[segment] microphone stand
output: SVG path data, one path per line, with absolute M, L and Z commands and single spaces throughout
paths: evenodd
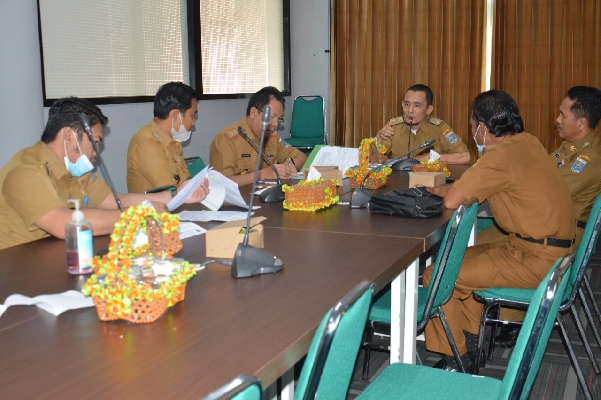
M 119 197 L 117 192 L 104 163 L 100 153 L 100 150 L 95 141 L 92 134 L 90 121 L 89 120 L 85 113 L 81 112 L 79 116 L 80 121 L 91 142 L 96 153 L 99 161 L 101 170 L 105 178 L 107 183 L 112 191 L 117 204 L 121 212 L 123 212 L 124 208 Z
M 350 204 L 350 208 L 353 209 L 364 208 L 368 207 L 372 195 L 369 193 L 364 191 L 364 185 L 368 177 L 372 172 L 371 168 L 370 168 L 360 184 L 359 188 L 355 189 L 351 198 Z
M 254 275 L 266 273 L 274 273 L 283 270 L 284 262 L 266 251 L 250 245 L 248 243 L 250 231 L 250 222 L 255 191 L 262 152 L 259 150 L 256 165 L 246 223 L 246 229 L 243 242 L 238 245 L 231 267 L 231 274 L 237 278 L 249 277 Z M 270 117 L 270 107 L 268 103 L 263 110 L 262 128 L 262 132 L 260 144 L 260 149 L 263 148 L 265 133 Z
M 400 162 L 406 160 L 401 160 L 401 158 L 415 151 L 423 148 L 430 147 L 437 140 L 433 139 L 432 139 L 425 142 L 419 146 L 413 149 L 411 149 L 407 152 L 389 160 L 385 163 L 387 166 L 392 167 L 396 164 Z M 410 159 L 415 161 L 418 161 L 411 158 L 406 159 L 408 160 Z
M 408 135 L 408 144 L 407 149 L 408 149 L 406 154 L 410 154 L 411 153 L 410 146 L 410 138 L 412 133 L 411 129 L 413 124 L 413 119 L 411 118 L 412 119 L 408 119 L 409 130 Z
M 281 201 L 285 199 L 285 195 L 282 189 L 282 184 L 281 179 L 276 167 L 269 159 L 256 145 L 250 138 L 242 127 L 238 125 L 238 131 L 252 146 L 258 153 L 258 159 L 263 158 L 270 166 L 274 171 L 276 175 L 277 181 L 277 185 L 271 188 L 264 190 L 260 195 L 260 200 L 267 203 L 272 202 Z M 261 149 L 263 148 L 263 136 L 260 143 Z M 256 168 L 256 173 L 259 168 L 260 164 L 258 161 Z M 263 129 L 262 135 L 265 133 Z M 253 187 L 253 194 L 254 192 L 254 185 Z

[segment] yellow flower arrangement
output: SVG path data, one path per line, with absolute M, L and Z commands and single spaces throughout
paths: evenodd
M 82 291 L 85 295 L 98 299 L 106 304 L 106 312 L 116 317 L 122 317 L 132 312 L 132 304 L 136 301 L 142 301 L 151 302 L 162 299 L 167 299 L 168 306 L 172 306 L 183 297 L 182 288 L 195 273 L 193 266 L 188 261 L 183 261 L 179 270 L 170 275 L 168 280 L 155 287 L 147 284 L 137 282 L 130 274 L 131 270 L 131 259 L 138 257 L 151 251 L 151 242 L 135 248 L 133 246 L 138 230 L 147 233 L 149 228 L 147 216 L 157 221 L 163 235 L 177 232 L 179 223 L 179 216 L 168 213 L 158 214 L 152 206 L 143 205 L 129 208 L 122 213 L 119 220 L 115 225 L 110 244 L 108 253 L 101 257 L 97 256 L 91 262 L 94 272 L 83 286 Z M 165 258 L 173 256 L 166 252 Z M 153 254 L 157 257 L 162 257 L 162 254 Z
M 359 148 L 359 165 L 354 168 L 348 168 L 344 175 L 351 180 L 351 187 L 359 187 L 365 176 L 369 173 L 366 186 L 373 189 L 385 185 L 387 178 L 393 170 L 385 165 L 378 166 L 378 168 L 370 168 L 370 162 L 380 164 L 386 153 L 386 147 L 380 144 L 373 138 L 366 138 L 361 141 Z M 379 158 L 375 160 L 370 160 L 370 158 Z

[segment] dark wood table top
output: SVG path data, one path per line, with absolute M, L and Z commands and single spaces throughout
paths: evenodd
M 241 373 L 258 375 L 266 385 L 271 384 L 305 355 L 316 327 L 327 310 L 363 278 L 375 281 L 378 290 L 388 283 L 422 252 L 422 240 L 266 227 L 265 232 L 266 249 L 286 262 L 284 270 L 276 274 L 240 279 L 233 278 L 228 267 L 213 262 L 189 281 L 185 300 L 170 309 L 155 323 L 138 325 L 122 321 L 100 322 L 93 308 L 68 311 L 56 317 L 33 306 L 12 306 L 0 319 L 0 358 L 3 366 L 0 381 L 3 398 L 59 397 L 80 398 L 199 398 Z M 46 239 L 0 251 L 0 302 L 13 292 L 33 296 L 80 288 L 86 278 L 73 276 L 66 272 L 64 242 L 56 239 Z M 204 235 L 184 240 L 185 248 L 178 254 L 192 262 L 205 261 Z M 94 240 L 97 249 L 107 244 L 107 237 Z

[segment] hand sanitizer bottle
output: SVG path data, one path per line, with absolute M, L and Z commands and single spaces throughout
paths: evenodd
M 68 273 L 73 274 L 84 274 L 92 272 L 91 261 L 94 255 L 93 242 L 92 226 L 89 222 L 85 221 L 83 212 L 79 210 L 79 199 L 69 199 L 68 202 L 75 204 L 75 210 L 72 215 L 72 220 L 65 225 L 65 237 L 67 256 Z

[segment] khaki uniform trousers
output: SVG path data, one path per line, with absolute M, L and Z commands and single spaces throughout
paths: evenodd
M 452 297 L 442 308 L 445 314 L 460 354 L 467 352 L 464 330 L 474 334 L 478 333 L 483 308 L 483 304 L 475 300 L 472 295 L 472 291 L 482 290 L 498 286 L 521 288 L 536 288 L 546 275 L 556 260 L 568 253 L 571 249 L 548 246 L 532 243 L 516 238 L 512 234 L 507 242 L 478 245 L 467 248 Z M 453 355 L 439 318 L 433 318 L 427 325 L 425 329 L 426 349 L 433 352 Z M 423 275 L 423 282 L 426 287 L 431 279 L 432 266 L 428 266 Z

